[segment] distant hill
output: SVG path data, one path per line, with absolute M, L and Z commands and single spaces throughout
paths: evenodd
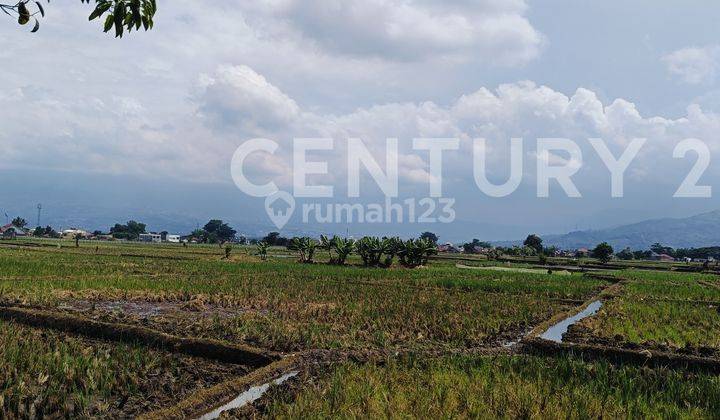
M 702 247 L 707 246 L 720 245 L 720 210 L 710 212 L 686 218 L 669 218 L 649 220 L 637 223 L 599 230 L 577 231 L 562 235 L 548 235 L 543 237 L 545 246 L 553 245 L 564 249 L 589 248 L 601 242 L 609 242 L 616 250 L 628 247 L 635 249 L 647 249 L 654 243 L 659 243 L 676 248 Z

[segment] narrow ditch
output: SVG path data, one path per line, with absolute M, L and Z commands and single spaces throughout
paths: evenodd
M 227 411 L 244 407 L 245 405 L 250 404 L 262 397 L 271 386 L 276 386 L 282 384 L 299 373 L 299 371 L 292 371 L 264 384 L 252 387 L 246 391 L 240 394 L 234 399 L 226 404 L 219 407 L 210 412 L 199 417 L 198 420 L 213 420 L 219 418 L 221 414 Z
M 558 343 L 563 342 L 563 336 L 568 330 L 570 326 L 588 317 L 595 315 L 602 306 L 602 300 L 596 300 L 592 302 L 584 309 L 580 312 L 574 315 L 564 319 L 553 325 L 540 335 L 540 338 L 546 340 Z

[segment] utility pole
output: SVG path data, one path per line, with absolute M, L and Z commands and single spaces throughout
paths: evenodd
M 40 203 L 38 204 L 37 205 L 37 225 L 35 226 L 41 226 L 41 216 L 42 204 Z

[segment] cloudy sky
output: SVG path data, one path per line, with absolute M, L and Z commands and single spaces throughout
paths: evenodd
M 654 217 L 683 216 L 720 208 L 716 198 L 673 198 L 673 194 L 696 162 L 695 154 L 673 159 L 674 146 L 687 137 L 704 140 L 714 159 L 720 148 L 720 7 L 710 0 L 685 2 L 548 0 L 289 0 L 241 1 L 160 0 L 154 30 L 117 39 L 101 32 L 98 22 L 86 22 L 91 8 L 70 2 L 51 2 L 39 33 L 31 34 L 8 18 L 0 27 L 0 108 L 2 112 L 0 176 L 4 178 L 0 208 L 13 213 L 27 213 L 41 200 L 56 216 L 81 208 L 86 212 L 113 209 L 113 215 L 163 213 L 198 218 L 218 216 L 233 220 L 264 220 L 263 201 L 241 193 L 232 184 L 230 164 L 233 151 L 246 140 L 257 137 L 272 138 L 282 146 L 275 156 L 258 154 L 247 162 L 247 171 L 258 183 L 272 179 L 282 188 L 290 185 L 290 149 L 293 137 L 332 137 L 337 150 L 312 157 L 328 162 L 330 173 L 313 181 L 334 186 L 341 203 L 346 181 L 346 138 L 361 137 L 382 163 L 386 137 L 399 138 L 401 196 L 428 197 L 428 153 L 409 150 L 414 137 L 450 137 L 460 139 L 459 150 L 444 155 L 443 196 L 455 198 L 458 220 L 522 226 L 545 233 L 607 226 Z M 582 151 L 583 164 L 573 178 L 582 198 L 567 198 L 558 185 L 551 185 L 550 198 L 536 198 L 536 140 L 539 136 L 574 139 Z M 472 138 L 486 137 L 489 178 L 499 184 L 509 176 L 509 139 L 522 136 L 525 174 L 517 191 L 506 198 L 489 198 L 473 185 Z M 638 136 L 648 140 L 625 174 L 625 198 L 610 198 L 610 175 L 587 138 L 603 138 L 616 157 Z M 718 187 L 720 169 L 713 159 L 698 184 Z M 379 189 L 363 182 L 363 201 L 377 201 Z M 562 165 L 568 156 L 550 156 Z

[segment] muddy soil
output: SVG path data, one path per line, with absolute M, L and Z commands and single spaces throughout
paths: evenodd
M 124 316 L 142 318 L 171 317 L 175 316 L 184 317 L 190 316 L 204 318 L 230 318 L 241 312 L 236 309 L 230 309 L 215 305 L 195 302 L 174 302 L 170 301 L 160 302 L 154 302 L 138 300 L 69 300 L 61 303 L 57 308 L 65 311 L 81 313 L 92 316 L 99 316 L 104 313 L 113 313 L 120 317 Z
M 245 311 L 240 308 L 230 308 L 217 305 L 194 301 L 164 301 L 160 302 L 139 300 L 92 300 L 74 299 L 62 301 L 57 307 L 58 311 L 80 316 L 97 321 L 142 326 L 170 334 L 181 336 L 218 339 L 234 342 L 236 337 L 224 332 L 230 330 L 222 328 L 222 324 L 231 320 Z

